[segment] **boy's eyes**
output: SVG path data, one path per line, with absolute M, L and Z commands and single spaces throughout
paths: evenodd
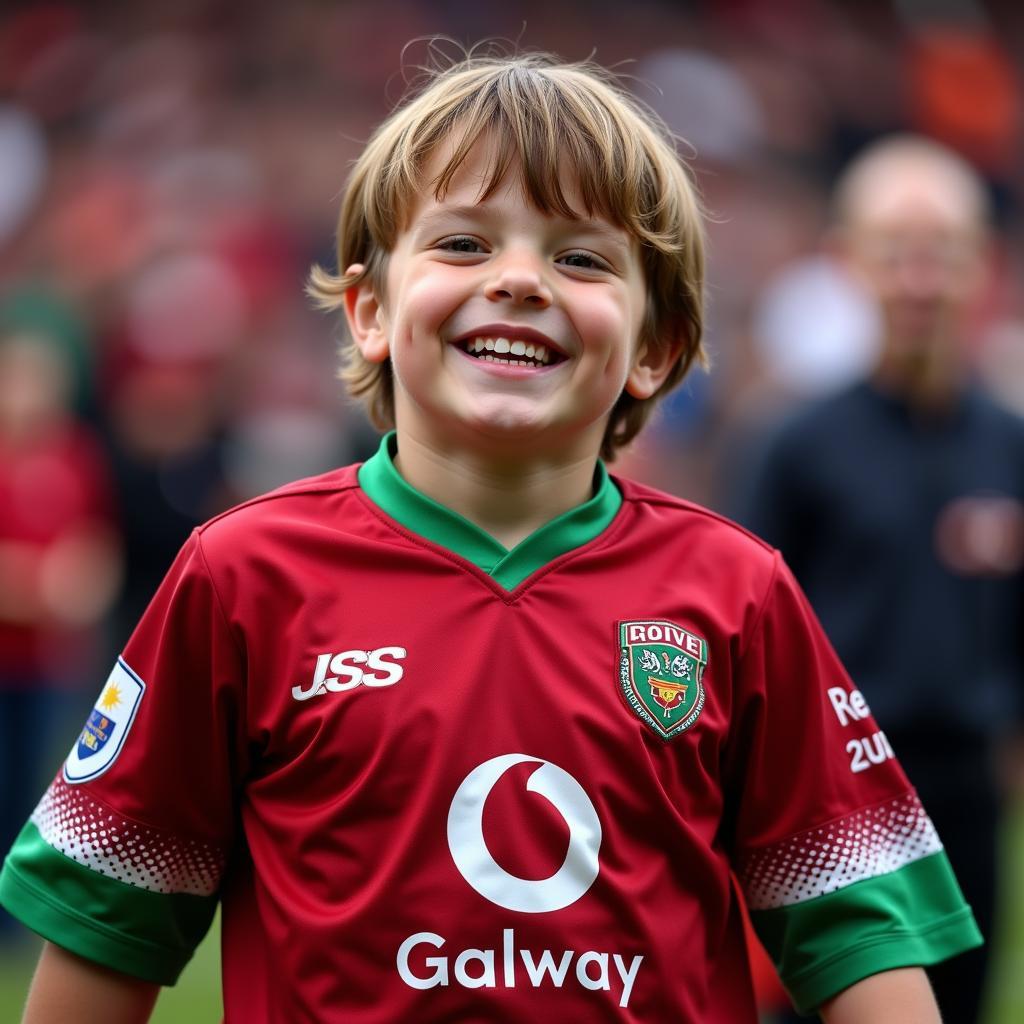
M 435 248 L 449 253 L 470 255 L 485 254 L 488 250 L 485 244 L 477 238 L 467 235 L 455 235 L 444 237 L 435 243 Z M 556 262 L 573 269 L 588 271 L 607 271 L 611 268 L 607 262 L 594 254 L 584 250 L 574 250 L 558 255 Z
M 590 252 L 582 251 L 572 251 L 558 257 L 558 262 L 574 269 L 606 271 L 610 269 L 606 262 Z
M 471 254 L 482 253 L 486 251 L 482 243 L 474 237 L 465 235 L 457 235 L 444 238 L 436 243 L 436 247 L 449 252 Z

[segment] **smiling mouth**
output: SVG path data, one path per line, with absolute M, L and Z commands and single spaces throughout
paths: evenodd
M 489 337 L 482 336 L 467 339 L 458 346 L 470 356 L 487 362 L 528 367 L 532 366 L 537 367 L 548 366 L 563 361 L 563 356 L 544 344 L 536 341 L 511 340 L 501 337 Z

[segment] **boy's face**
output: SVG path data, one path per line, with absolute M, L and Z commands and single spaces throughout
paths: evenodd
M 370 362 L 391 358 L 394 373 L 396 421 L 399 433 L 448 450 L 479 448 L 483 453 L 581 458 L 597 455 L 611 409 L 623 390 L 639 398 L 649 397 L 662 382 L 679 350 L 670 344 L 644 353 L 638 341 L 645 314 L 646 288 L 636 243 L 627 232 L 600 217 L 569 220 L 543 214 L 525 199 L 515 167 L 484 202 L 478 199 L 489 166 L 490 148 L 480 143 L 460 167 L 443 199 L 437 200 L 429 189 L 418 197 L 388 259 L 386 297 L 379 301 L 366 284 L 346 300 L 354 339 Z M 423 180 L 430 182 L 447 156 L 443 151 L 427 164 Z M 585 209 L 567 180 L 562 185 L 574 209 Z

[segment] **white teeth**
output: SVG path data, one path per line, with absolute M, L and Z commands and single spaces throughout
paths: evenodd
M 498 359 L 487 354 L 493 352 L 500 355 L 509 355 L 533 361 L 542 365 L 550 363 L 553 357 L 550 349 L 541 343 L 528 343 L 518 339 L 511 341 L 505 338 L 481 337 L 471 338 L 466 344 L 466 351 L 472 354 L 479 354 L 479 358 L 489 361 L 505 363 L 518 362 L 518 360 Z

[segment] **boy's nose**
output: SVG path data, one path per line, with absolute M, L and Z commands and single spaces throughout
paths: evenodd
M 531 259 L 509 259 L 496 266 L 494 274 L 485 286 L 485 296 L 493 301 L 506 301 L 543 308 L 551 304 L 552 298 L 551 292 L 539 269 Z

